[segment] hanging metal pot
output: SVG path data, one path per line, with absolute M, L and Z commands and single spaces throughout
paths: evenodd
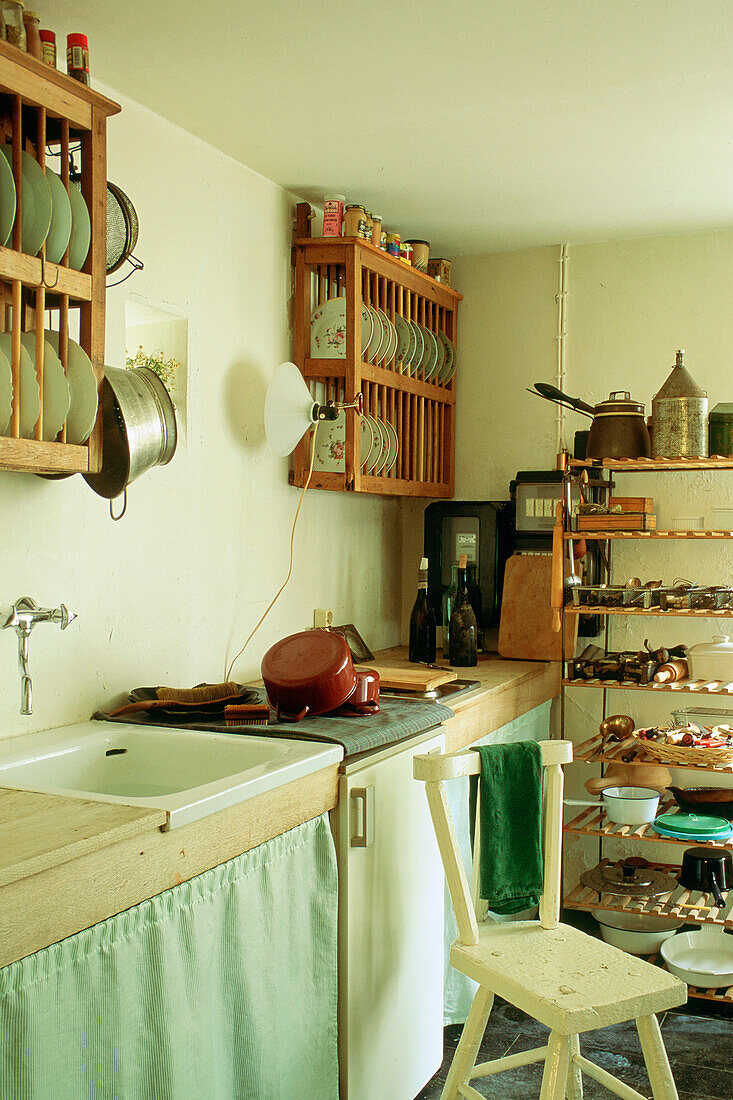
M 151 467 L 169 463 L 176 449 L 177 431 L 174 405 L 164 384 L 154 372 L 145 367 L 126 369 L 106 367 L 102 396 L 103 435 L 102 442 L 102 469 L 97 473 L 84 474 L 84 479 L 98 495 L 111 500 L 124 493 L 129 485 Z

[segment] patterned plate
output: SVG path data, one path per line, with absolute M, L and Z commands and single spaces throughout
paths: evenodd
M 367 462 L 376 443 L 374 436 L 374 432 L 369 419 L 366 415 L 362 415 L 360 420 L 361 426 L 361 468 L 363 472 L 366 470 Z
M 327 300 L 314 310 L 311 316 L 311 337 L 310 346 L 312 358 L 346 358 L 346 299 L 341 297 Z M 366 306 L 362 302 L 362 331 L 361 338 L 363 354 L 371 335 L 371 320 Z
M 420 326 L 419 327 L 415 321 L 411 320 L 409 322 L 416 340 L 416 347 L 412 359 L 410 369 L 410 375 L 414 376 L 419 373 L 421 362 L 426 352 L 424 340 Z
M 438 376 L 437 380 L 440 385 L 446 385 L 455 374 L 456 364 L 456 358 L 455 347 L 445 333 L 439 330 L 437 335 L 443 346 L 445 354 L 445 359 L 444 364 Z
M 382 337 L 382 329 L 380 319 L 374 307 L 368 306 L 367 308 L 371 318 L 372 326 L 371 336 L 367 347 L 363 356 L 367 361 L 372 361 L 378 350 Z
M 391 422 L 382 419 L 382 423 L 387 432 L 389 438 L 388 443 L 388 453 L 384 471 L 385 476 L 392 472 L 397 459 L 399 448 L 399 443 L 397 433 Z
M 371 475 L 375 470 L 380 458 L 382 450 L 382 435 L 377 422 L 375 418 L 365 414 L 365 419 L 369 420 L 373 435 L 373 442 L 366 465 L 366 472 Z
M 376 476 L 382 473 L 387 462 L 389 446 L 389 436 L 383 422 L 379 417 L 372 418 L 380 435 L 380 448 L 378 457 L 373 471 Z
M 429 330 L 423 327 L 423 332 L 429 347 L 429 360 L 425 372 L 425 379 L 427 380 L 433 377 L 437 369 L 438 361 L 438 346 L 436 336 Z
M 395 325 L 398 339 L 394 365 L 394 369 L 398 372 L 404 374 L 408 373 L 409 355 L 410 349 L 414 344 L 414 338 L 409 324 L 401 315 L 395 314 Z

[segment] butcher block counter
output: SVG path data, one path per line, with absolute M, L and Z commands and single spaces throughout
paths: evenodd
M 164 833 L 165 812 L 20 791 L 0 791 L 0 967 L 122 911 L 230 859 L 337 806 L 338 764 L 182 827 Z M 512 661 L 489 656 L 480 658 L 476 669 L 458 670 L 461 678 L 479 681 L 477 687 L 445 702 L 455 714 L 444 723 L 447 751 L 457 751 L 559 694 L 560 664 Z M 378 652 L 375 664 L 409 669 L 406 646 Z

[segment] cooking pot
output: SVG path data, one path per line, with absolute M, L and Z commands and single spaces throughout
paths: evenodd
M 589 435 L 586 454 L 586 458 L 634 458 L 651 456 L 651 443 L 644 415 L 644 404 L 631 399 L 629 391 L 615 391 L 610 394 L 608 399 L 595 405 L 593 420 Z
M 146 367 L 127 369 L 106 367 L 102 395 L 102 466 L 100 472 L 84 474 L 84 479 L 97 494 L 111 500 L 120 495 L 130 483 L 152 466 L 169 463 L 175 451 L 177 440 L 177 428 L 173 403 L 163 383 L 155 373 Z
M 358 680 L 347 643 L 342 637 L 325 630 L 310 630 L 291 635 L 275 643 L 262 658 L 261 671 L 268 698 L 280 721 L 299 721 L 307 715 L 323 714 L 338 708 L 355 692 Z
M 717 906 L 722 907 L 725 902 L 721 891 L 730 889 L 733 884 L 733 854 L 729 851 L 716 851 L 706 848 L 699 847 L 687 849 L 684 853 L 679 878 L 680 885 L 690 890 L 713 894 Z
M 683 789 L 673 786 L 669 786 L 670 791 L 681 810 L 687 813 L 702 813 L 720 816 L 729 820 L 733 820 L 733 789 L 729 788 L 697 787 Z
M 346 701 L 338 709 L 338 713 L 346 715 L 365 715 L 379 713 L 379 702 L 380 676 L 374 669 L 356 669 L 357 682 L 353 691 Z
M 611 393 L 608 399 L 592 406 L 580 399 L 571 397 L 556 387 L 545 383 L 535 383 L 531 392 L 564 407 L 568 407 L 592 419 L 585 457 L 590 458 L 634 458 L 651 456 L 651 442 L 644 415 L 644 404 L 631 399 L 628 391 L 616 391 Z

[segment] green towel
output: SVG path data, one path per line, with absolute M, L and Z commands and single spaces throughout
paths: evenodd
M 501 915 L 510 915 L 538 904 L 543 884 L 542 840 L 542 767 L 540 746 L 532 740 L 507 744 L 478 746 L 476 750 L 481 757 L 481 774 L 471 779 L 469 801 L 472 844 L 475 833 L 476 795 L 480 785 L 480 836 L 479 893 L 492 910 Z

